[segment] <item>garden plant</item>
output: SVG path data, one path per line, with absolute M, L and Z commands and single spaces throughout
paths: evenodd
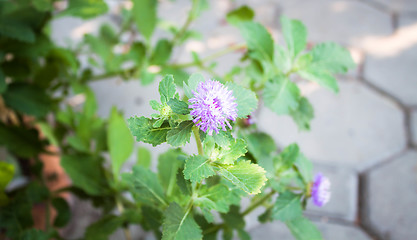
M 257 217 L 260 222 L 280 221 L 287 226 L 297 240 L 320 240 L 322 236 L 313 223 L 302 215 L 310 198 L 313 205 L 322 206 L 330 199 L 330 182 L 324 175 L 312 173 L 312 163 L 295 143 L 280 150 L 268 132 L 268 126 L 258 126 L 256 120 L 257 109 L 265 107 L 280 115 L 289 115 L 301 131 L 309 130 L 314 114 L 312 105 L 302 94 L 297 84 L 302 81 L 311 81 L 337 94 L 338 88 L 335 74 L 345 73 L 354 66 L 349 51 L 334 43 L 321 43 L 307 48 L 307 30 L 300 21 L 281 16 L 281 35 L 286 44 L 277 44 L 264 26 L 254 21 L 254 12 L 249 6 L 241 6 L 229 12 L 225 17 L 228 23 L 238 29 L 244 41 L 205 57 L 192 52 L 192 62 L 176 62 L 171 59 L 171 53 L 192 38 L 201 38 L 200 34 L 192 30 L 192 24 L 209 5 L 208 0 L 191 0 L 188 16 L 183 25 L 164 21 L 164 16 L 157 16 L 158 0 L 125 0 L 116 25 L 102 24 L 97 35 L 86 34 L 81 42 L 64 48 L 51 41 L 51 20 L 67 16 L 89 19 L 108 13 L 108 6 L 102 0 L 72 0 L 67 2 L 48 0 L 10 0 L 0 2 L 0 143 L 8 155 L 0 164 L 0 238 L 13 239 L 66 239 L 60 231 L 71 219 L 71 209 L 66 193 L 70 193 L 102 210 L 102 218 L 86 227 L 84 239 L 106 239 L 118 229 L 122 229 L 126 239 L 132 239 L 128 226 L 139 225 L 158 239 L 196 240 L 201 239 L 252 239 L 245 229 L 245 216 L 260 207 L 265 211 Z M 96 114 L 99 103 L 88 83 L 115 77 L 145 85 L 158 81 L 160 98 L 151 101 L 148 106 L 155 111 L 151 116 L 125 116 L 114 107 L 108 118 L 101 118 Z M 58 155 L 62 167 L 71 180 L 71 186 L 52 191 L 46 186 L 49 176 L 44 175 L 42 170 L 46 162 L 39 159 L 42 154 Z M 225 74 L 217 74 L 216 58 L 230 53 L 241 53 L 241 60 Z M 41 229 L 34 229 L 33 206 L 40 203 L 46 205 L 45 224 Z M 166 143 L 171 149 L 158 156 L 158 164 L 151 164 L 151 148 Z M 17 176 L 25 176 L 28 182 L 13 188 L 7 188 L 8 183 Z M 122 166 L 134 152 L 138 159 L 129 171 L 121 171 Z M 195 141 L 196 149 L 191 155 L 186 153 L 180 148 Z M 155 39 L 154 33 L 157 28 L 170 34 L 167 38 Z M 82 107 L 70 100 L 82 96 Z M 81 65 L 81 59 L 86 57 L 89 63 Z M 242 199 L 248 199 L 249 204 L 241 205 Z M 57 151 L 50 151 L 50 145 L 57 147 Z M 141 143 L 135 148 L 135 140 Z

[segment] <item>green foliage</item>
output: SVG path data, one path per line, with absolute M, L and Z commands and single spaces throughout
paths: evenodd
M 275 219 L 283 221 L 297 239 L 321 239 L 320 234 L 311 222 L 301 215 L 311 194 L 312 164 L 294 143 L 279 151 L 271 136 L 241 118 L 254 114 L 258 107 L 266 106 L 278 114 L 291 116 L 301 130 L 308 130 L 314 115 L 313 108 L 291 77 L 295 74 L 334 91 L 338 90 L 335 74 L 345 73 L 355 65 L 348 51 L 333 43 L 316 44 L 311 51 L 306 50 L 307 30 L 300 21 L 281 16 L 282 31 L 286 46 L 278 45 L 264 26 L 253 21 L 255 12 L 246 5 L 227 13 L 228 23 L 238 28 L 246 44 L 236 44 L 204 58 L 192 51 L 192 61 L 183 63 L 171 58 L 186 41 L 193 38 L 202 38 L 201 34 L 188 28 L 210 4 L 207 0 L 193 1 L 184 26 L 164 21 L 165 16 L 157 16 L 158 0 L 132 0 L 132 8 L 122 7 L 120 21 L 102 24 L 95 35 L 86 33 L 79 43 L 66 47 L 57 47 L 51 39 L 50 24 L 56 17 L 69 16 L 90 19 L 105 14 L 109 10 L 104 0 L 70 0 L 64 10 L 56 11 L 56 2 L 49 0 L 0 2 L 0 144 L 15 164 L 0 163 L 0 231 L 7 239 L 62 239 L 56 228 L 64 227 L 71 219 L 71 210 L 66 200 L 47 188 L 43 170 L 45 162 L 40 154 L 60 154 L 61 164 L 73 185 L 57 191 L 71 193 L 101 209 L 104 216 L 86 228 L 84 239 L 106 239 L 119 228 L 127 230 L 130 224 L 139 224 L 147 231 L 152 231 L 157 239 L 217 239 L 220 231 L 224 239 L 251 239 L 244 229 L 246 215 L 261 205 L 267 208 L 260 218 L 263 222 Z M 155 111 L 149 116 L 137 116 L 127 119 L 114 107 L 107 118 L 101 118 L 98 114 L 99 104 L 89 84 L 108 78 L 118 78 L 122 81 L 139 81 L 143 86 L 161 78 L 159 88 L 160 102 L 153 100 L 149 104 Z M 229 121 L 233 128 L 210 136 L 195 126 L 188 103 L 198 85 L 209 77 L 216 79 L 233 92 L 237 104 L 238 122 Z M 150 151 L 141 145 L 137 150 L 137 161 L 129 173 L 119 173 L 132 152 L 134 143 L 132 135 L 139 141 L 156 146 L 166 142 L 170 149 L 158 156 L 157 173 L 152 172 L 153 166 Z M 34 230 L 31 210 L 34 204 L 51 204 L 58 214 L 47 231 Z M 233 67 L 224 74 L 217 73 L 216 58 L 231 52 L 241 55 L 242 64 Z M 5 192 L 5 188 L 14 175 L 18 176 L 23 172 L 31 180 L 27 185 Z M 194 131 L 197 150 L 189 155 L 179 149 L 189 142 Z M 251 194 L 251 206 L 245 209 L 240 208 L 241 197 Z M 167 33 L 165 38 L 153 39 L 158 26 Z M 188 72 L 191 66 L 206 74 Z M 87 67 L 79 55 L 88 56 Z M 48 144 L 59 148 L 58 152 L 52 151 Z M 270 199 L 278 194 L 274 205 Z M 119 212 L 114 216 L 116 205 Z
M 155 28 L 157 21 L 157 1 L 155 0 L 133 0 L 133 4 L 132 15 L 139 30 L 143 36 L 149 40 Z
M 117 112 L 116 108 L 113 108 L 111 112 L 109 120 L 107 140 L 107 144 L 109 148 L 110 155 L 112 162 L 113 173 L 115 177 L 119 174 L 120 169 L 123 164 L 131 154 L 133 150 L 133 146 L 134 142 L 129 130 L 122 115 Z
M 192 156 L 187 159 L 185 163 L 184 174 L 185 179 L 189 180 L 193 182 L 199 182 L 202 180 L 215 174 L 215 172 L 213 168 L 210 163 L 210 159 L 207 158 L 203 156 L 197 155 L 196 156 Z
M 255 194 L 259 193 L 261 188 L 266 182 L 265 171 L 263 168 L 255 164 L 250 163 L 250 161 L 245 161 L 243 160 L 234 165 L 225 165 L 219 166 L 219 174 L 220 174 L 239 188 L 250 194 Z
M 169 206 L 165 212 L 164 221 L 162 226 L 163 230 L 163 234 L 162 239 L 165 240 L 183 239 L 184 240 L 197 240 L 202 239 L 203 235 L 201 230 L 198 225 L 192 217 L 189 211 L 189 209 L 184 213 L 183 209 L 176 203 L 172 202 Z
M 131 173 L 126 173 L 122 175 L 122 179 L 126 182 L 133 191 L 133 196 L 140 202 L 152 206 L 156 206 L 161 205 L 166 206 L 166 203 L 163 189 L 160 183 L 156 174 L 152 172 L 148 169 L 144 168 L 141 166 L 134 166 Z
M 298 240 L 321 240 L 323 239 L 320 232 L 319 231 L 311 221 L 303 217 L 299 217 L 299 218 L 286 222 L 287 227 L 289 228 L 294 237 Z

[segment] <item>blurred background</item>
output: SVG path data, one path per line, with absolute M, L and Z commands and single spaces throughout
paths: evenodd
M 293 121 L 288 117 L 280 117 L 266 109 L 261 109 L 255 118 L 261 129 L 269 132 L 280 147 L 296 142 L 300 145 L 301 151 L 314 162 L 314 172 L 321 172 L 329 177 L 332 183 L 332 198 L 326 206 L 318 208 L 309 204 L 307 215 L 317 224 L 325 239 L 333 240 L 408 239 L 417 239 L 417 23 L 417 0 L 234 0 L 211 0 L 209 8 L 189 27 L 202 33 L 200 39 L 188 40 L 182 49 L 176 49 L 173 56 L 179 63 L 192 60 L 191 52 L 195 51 L 203 57 L 233 44 L 239 44 L 243 42 L 237 29 L 229 25 L 224 18 L 229 11 L 244 4 L 248 5 L 255 10 L 255 19 L 265 25 L 277 41 L 283 42 L 280 32 L 279 18 L 282 14 L 302 21 L 308 29 L 308 43 L 311 47 L 318 42 L 334 41 L 349 49 L 358 67 L 339 79 L 340 93 L 336 95 L 310 82 L 303 82 L 300 87 L 304 95 L 308 96 L 315 109 L 315 116 L 309 132 L 299 132 Z M 125 116 L 142 115 L 148 116 L 153 112 L 147 102 L 158 97 L 157 87 L 159 79 L 144 87 L 136 81 L 125 82 L 121 79 L 113 78 L 91 84 L 99 103 L 99 116 L 108 117 L 112 105 L 123 111 Z M 53 21 L 51 30 L 54 41 L 61 46 L 75 45 L 87 33 L 96 34 L 102 23 L 116 24 L 120 19 L 121 8 L 129 6 L 129 2 L 120 0 L 106 0 L 110 10 L 107 15 L 88 21 L 70 17 L 62 17 Z M 262 213 L 261 209 L 247 216 L 247 229 L 254 239 L 294 239 L 285 225 L 277 221 L 261 226 L 257 221 L 257 216 Z M 82 236 L 85 226 L 97 219 L 100 213 L 87 202 L 75 200 L 74 217 L 78 222 L 72 222 L 66 229 L 66 236 L 73 239 Z M 191 4 L 188 0 L 159 0 L 158 15 L 179 25 L 185 22 Z M 222 75 L 239 62 L 239 54 L 231 53 L 220 58 L 216 71 Z M 140 229 L 132 228 L 134 239 L 154 239 L 151 235 L 147 236 Z M 163 145 L 153 149 L 152 157 L 156 160 L 157 153 L 166 150 L 169 146 Z M 152 39 L 156 40 L 167 33 L 157 30 Z M 123 234 L 119 231 L 112 235 L 112 239 L 123 239 Z M 185 151 L 194 152 L 195 146 L 189 143 Z M 126 171 L 134 162 L 133 156 L 130 163 L 125 166 Z

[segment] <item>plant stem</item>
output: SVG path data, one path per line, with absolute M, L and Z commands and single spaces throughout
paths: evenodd
M 193 131 L 197 146 L 198 150 L 198 154 L 200 155 L 204 155 L 203 148 L 200 137 L 199 133 L 199 129 L 197 127 L 193 127 Z
M 116 203 L 118 210 L 120 213 L 121 215 L 124 211 L 124 209 L 123 205 L 120 200 L 119 197 L 116 197 Z M 131 237 L 128 227 L 123 227 L 123 230 L 125 237 L 126 240 L 131 240 Z
M 255 209 L 262 204 L 276 193 L 273 189 L 271 192 L 254 202 L 243 212 L 242 213 L 243 216 L 247 215 Z
M 212 228 L 206 229 L 204 232 L 203 230 L 203 235 L 205 235 L 209 233 L 214 232 L 220 229 L 224 226 L 226 225 L 224 224 L 218 224 L 211 227 Z
M 192 6 L 188 14 L 186 21 L 182 27 L 173 38 L 172 43 L 174 45 L 176 45 L 177 41 L 184 35 L 192 21 L 193 21 L 195 16 L 195 12 L 197 8 L 199 0 L 193 0 L 192 2 Z

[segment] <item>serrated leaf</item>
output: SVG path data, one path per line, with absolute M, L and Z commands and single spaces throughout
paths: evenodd
M 154 122 L 153 126 L 152 124 L 153 128 L 157 128 L 162 127 L 160 126 L 164 123 L 165 119 L 161 118 Z
M 170 98 L 172 99 L 169 99 L 168 103 L 167 103 L 170 107 L 173 112 L 177 114 L 186 115 L 190 113 L 190 110 L 188 106 L 189 106 L 186 102 L 179 100 L 175 98 Z
M 152 109 L 158 111 L 160 110 L 161 106 L 161 104 L 160 104 L 155 100 L 151 100 L 149 103 Z
M 320 232 L 314 224 L 309 220 L 303 217 L 301 217 L 296 219 L 289 221 L 286 222 L 287 227 L 289 228 L 294 237 L 298 240 L 323 240 L 322 236 Z
M 184 178 L 183 169 L 179 169 L 176 176 L 177 181 L 177 185 L 182 193 L 187 196 L 190 195 L 191 195 L 192 191 L 191 182 L 188 180 L 187 180 Z
M 133 194 L 134 198 L 143 203 L 151 206 L 160 205 L 166 206 L 167 205 L 163 191 L 163 189 L 160 183 L 156 174 L 145 168 L 141 166 L 135 165 L 133 169 L 132 173 L 128 173 L 122 174 L 122 178 L 133 190 Z
M 132 15 L 139 30 L 141 34 L 145 36 L 145 38 L 150 39 L 154 30 L 156 26 L 157 20 L 157 0 L 133 0 L 133 4 Z
M 161 81 L 159 84 L 159 89 L 160 97 L 161 101 L 163 104 L 169 101 L 169 99 L 174 97 L 176 91 L 176 87 L 174 81 L 174 79 L 172 75 L 166 75 Z
M 85 239 L 88 240 L 103 240 L 108 239 L 108 237 L 120 227 L 121 227 L 125 220 L 121 217 L 113 215 L 107 215 L 96 222 L 90 225 L 87 229 L 85 233 Z
M 150 167 L 151 161 L 151 153 L 147 148 L 143 147 L 139 147 L 137 151 L 137 165 L 144 166 L 142 167 L 148 168 Z
M 322 43 L 314 46 L 310 53 L 312 56 L 312 63 L 314 66 L 314 68 L 324 69 L 331 73 L 347 73 L 348 69 L 353 68 L 355 64 L 351 56 L 350 52 L 346 49 L 335 43 L 330 42 L 328 43 Z
M 113 173 L 116 177 L 118 175 L 121 167 L 131 154 L 133 150 L 134 139 L 133 138 L 122 115 L 118 113 L 116 108 L 112 108 L 108 124 L 107 145 L 108 146 L 112 164 Z
M 301 216 L 302 216 L 302 209 L 300 200 L 300 196 L 288 191 L 285 192 L 280 194 L 276 201 L 272 210 L 272 217 L 277 220 L 286 221 L 294 220 L 295 219 Z
M 266 106 L 273 111 L 278 114 L 288 114 L 292 110 L 297 109 L 300 96 L 300 91 L 296 84 L 292 82 L 287 78 L 277 78 L 272 81 L 268 81 L 265 86 L 263 95 L 264 99 L 265 105 Z
M 167 133 L 167 143 L 174 147 L 179 147 L 184 145 L 188 142 L 189 142 L 191 137 L 192 127 L 194 126 L 194 122 L 191 120 L 188 120 L 181 122 L 178 126 L 174 128 Z
M 171 129 L 167 123 L 163 123 L 162 127 L 157 128 L 153 128 L 153 124 L 158 120 L 153 119 L 149 119 L 144 117 L 132 117 L 128 119 L 128 126 L 132 134 L 132 135 L 136 137 L 136 141 L 141 141 L 152 144 L 154 147 L 166 141 L 167 134 Z
M 92 18 L 105 13 L 108 11 L 108 7 L 106 3 L 102 0 L 71 0 L 69 3 L 68 7 L 64 11 L 59 14 L 62 15 L 69 15 L 82 18 L 83 19 L 87 19 Z
M 196 205 L 200 206 L 202 209 L 215 210 L 219 212 L 225 213 L 229 211 L 229 207 L 230 203 L 229 200 L 229 196 L 231 193 L 227 187 L 228 186 L 226 186 L 222 184 L 218 184 L 209 188 L 203 187 L 199 192 L 198 196 L 199 197 L 194 200 Z
M 188 211 L 184 213 L 183 209 L 176 203 L 172 202 L 166 210 L 165 213 L 164 221 L 162 226 L 163 232 L 162 240 L 173 240 L 177 239 L 186 240 L 199 240 L 203 238 L 202 232 L 200 228 L 191 215 Z
M 250 194 L 255 194 L 259 193 L 261 188 L 265 183 L 267 179 L 265 175 L 265 170 L 257 164 L 253 164 L 249 161 L 241 161 L 233 165 L 223 165 L 219 166 L 219 173 L 225 178 L 241 189 Z
M 233 91 L 233 95 L 236 99 L 238 113 L 238 117 L 241 118 L 245 118 L 249 115 L 257 108 L 258 104 L 258 100 L 255 93 L 252 91 L 234 83 L 228 83 L 226 86 L 228 90 L 229 90 Z
M 303 50 L 305 49 L 307 40 L 307 31 L 305 27 L 301 21 L 297 20 L 288 19 L 285 15 L 281 17 L 281 22 L 283 34 L 288 48 L 292 58 L 293 59 Z
M 282 151 L 277 159 L 277 163 L 279 167 L 279 168 L 286 169 L 290 168 L 293 165 L 297 158 L 300 152 L 297 144 L 294 143 L 288 146 Z
M 226 19 L 230 24 L 235 25 L 239 24 L 240 22 L 249 21 L 253 19 L 255 14 L 253 10 L 249 7 L 245 5 L 231 11 L 227 14 Z
M 297 109 L 293 110 L 290 111 L 290 114 L 294 121 L 297 125 L 299 130 L 303 131 L 310 130 L 310 123 L 311 121 L 314 117 L 314 110 L 307 98 L 303 97 L 301 97 Z
M 193 182 L 199 182 L 204 179 L 211 176 L 215 175 L 215 172 L 209 161 L 210 160 L 205 157 L 200 155 L 194 155 L 196 156 L 191 156 L 187 159 L 185 163 L 184 174 L 184 178 Z
M 163 143 L 167 141 L 167 134 L 171 129 L 168 124 L 164 123 L 160 128 L 154 128 L 150 130 L 144 142 L 152 144 L 152 146 L 156 146 Z
M 227 146 L 228 146 L 233 139 L 232 134 L 231 136 L 231 131 L 219 131 L 219 133 L 217 134 L 214 133 L 212 136 L 213 139 L 216 144 L 222 147 Z
M 160 39 L 157 43 L 157 44 L 153 52 L 149 61 L 150 61 L 150 64 L 162 65 L 166 63 L 169 59 L 171 55 L 172 49 L 172 45 L 170 41 L 166 39 Z
M 264 26 L 261 25 L 261 24 L 250 21 L 242 22 L 239 26 L 240 31 L 242 36 L 245 40 L 247 44 L 249 50 L 253 51 L 253 56 L 259 60 L 263 60 L 272 61 L 274 52 L 273 41 L 271 36 Z
M 242 156 L 244 156 L 247 151 L 245 141 L 241 139 L 236 139 L 232 141 L 231 141 L 229 146 L 222 147 L 219 158 L 215 161 L 223 164 L 233 164 L 235 160 Z
M 167 196 L 170 196 L 172 194 L 173 190 L 176 185 L 176 175 L 181 163 L 178 159 L 178 156 L 183 153 L 178 149 L 171 149 L 166 152 L 158 156 L 158 175 L 162 185 L 166 191 Z
M 194 98 L 194 93 L 193 95 L 192 91 L 195 91 L 197 87 L 200 82 L 204 82 L 204 76 L 199 73 L 193 73 L 189 78 L 186 84 L 184 81 L 183 85 L 184 93 L 189 99 Z

